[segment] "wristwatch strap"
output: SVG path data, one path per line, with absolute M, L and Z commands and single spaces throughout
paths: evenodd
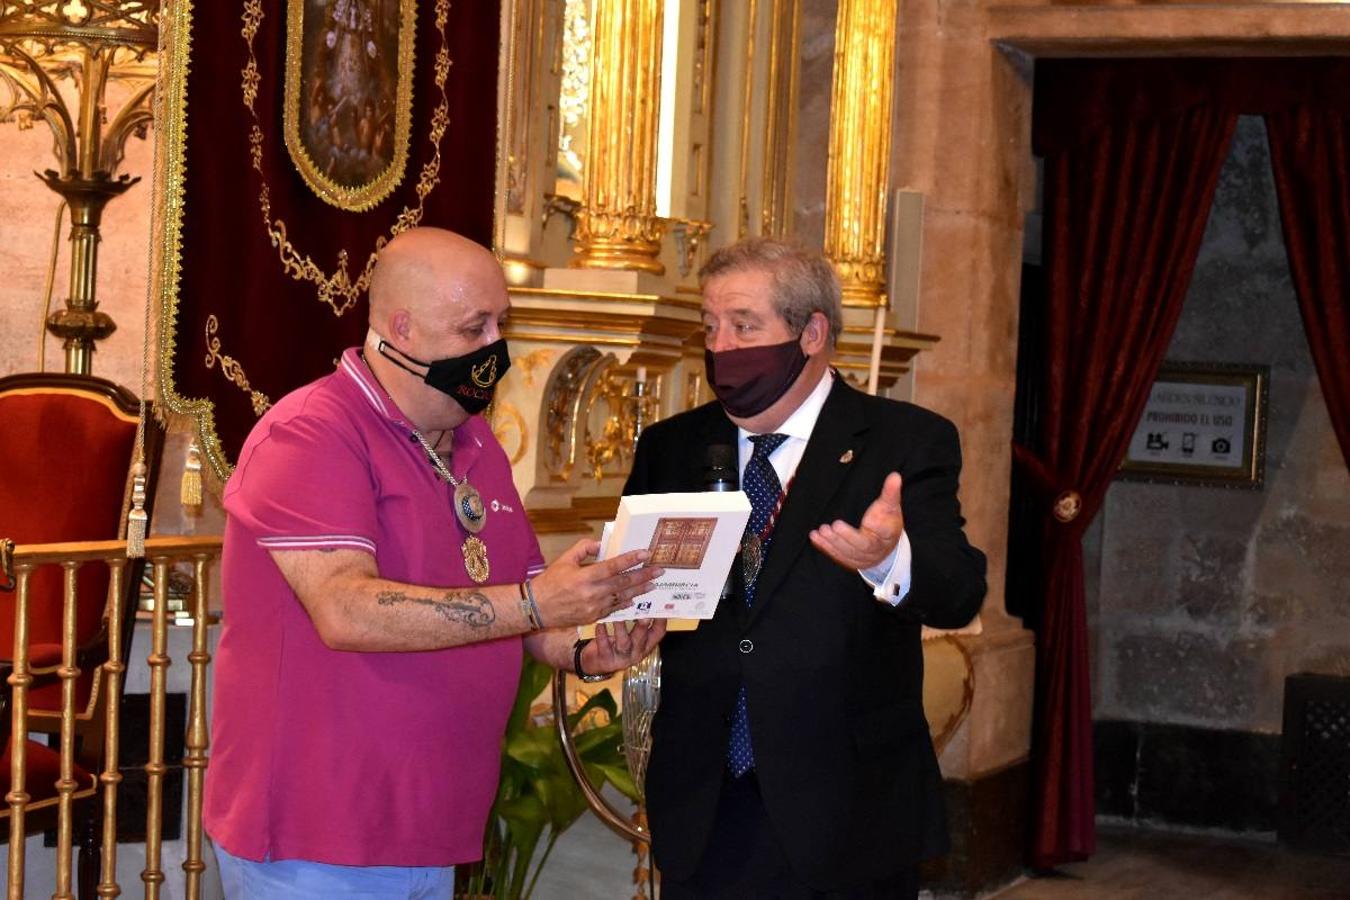
M 582 653 L 586 646 L 592 642 L 590 638 L 582 638 L 575 642 L 573 650 L 573 667 L 574 675 L 583 682 L 592 683 L 602 681 L 610 677 L 612 673 L 598 674 L 587 674 L 582 668 Z

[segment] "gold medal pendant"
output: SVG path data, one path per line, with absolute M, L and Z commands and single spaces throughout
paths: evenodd
M 411 435 L 420 444 L 428 459 L 442 480 L 453 487 L 452 504 L 457 521 L 468 534 L 461 546 L 466 572 L 476 584 L 485 584 L 490 576 L 490 568 L 486 544 L 477 535 L 485 526 L 486 512 L 480 493 L 468 482 L 467 474 L 461 482 L 456 480 L 445 463 L 420 431 L 412 428 Z
M 484 542 L 476 536 L 470 535 L 464 541 L 461 546 L 465 564 L 466 572 L 475 583 L 480 584 L 486 583 L 490 575 L 490 569 L 487 548 Z
M 762 566 L 763 560 L 763 552 L 762 543 L 758 535 L 750 534 L 744 538 L 741 547 L 741 558 L 743 579 L 746 585 L 754 584 Z
M 455 484 L 453 495 L 453 503 L 455 515 L 464 529 L 471 534 L 476 534 L 481 531 L 485 524 L 486 510 L 479 493 L 466 479 Z

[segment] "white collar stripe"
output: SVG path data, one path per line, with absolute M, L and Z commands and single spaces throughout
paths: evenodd
M 366 373 L 361 371 L 345 355 L 341 361 L 341 365 L 348 375 L 352 378 L 374 408 L 386 417 L 389 417 L 389 412 L 383 401 L 373 387 L 366 379 Z

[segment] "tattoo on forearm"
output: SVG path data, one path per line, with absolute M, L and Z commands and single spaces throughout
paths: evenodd
M 491 602 L 484 594 L 472 591 L 450 592 L 439 598 L 411 596 L 401 591 L 385 591 L 377 594 L 377 601 L 380 606 L 393 606 L 401 604 L 411 604 L 430 607 L 447 622 L 460 623 L 473 628 L 484 628 L 495 622 L 495 610 Z

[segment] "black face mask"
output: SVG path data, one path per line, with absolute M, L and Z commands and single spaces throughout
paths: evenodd
M 790 389 L 808 361 L 808 356 L 801 350 L 799 337 L 779 344 L 748 347 L 714 353 L 705 349 L 705 368 L 710 388 L 729 415 L 738 418 L 750 418 L 768 409 Z
M 493 343 L 461 356 L 426 362 L 410 357 L 381 338 L 376 348 L 386 359 L 457 401 L 471 415 L 482 412 L 492 401 L 496 385 L 510 367 L 510 361 L 506 340 L 502 338 Z M 410 363 L 427 368 L 425 374 L 419 373 L 392 355 L 390 351 Z

